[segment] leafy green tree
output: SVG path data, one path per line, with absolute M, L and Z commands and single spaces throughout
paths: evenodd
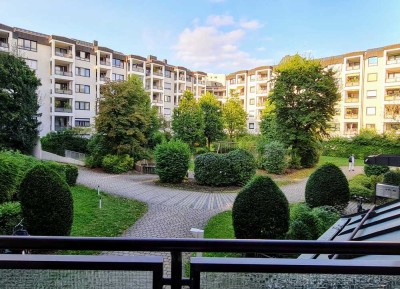
M 200 106 L 204 114 L 204 121 L 205 125 L 204 130 L 204 134 L 207 139 L 207 143 L 209 150 L 212 142 L 224 136 L 223 129 L 222 112 L 221 105 L 213 94 L 209 92 L 206 92 L 199 101 Z
M 179 103 L 178 107 L 174 109 L 173 114 L 172 125 L 172 129 L 174 133 L 174 137 L 181 140 L 186 143 L 192 148 L 199 145 L 204 143 L 204 119 L 203 112 L 198 104 L 195 99 L 192 92 L 188 91 L 185 91 L 182 98 Z
M 261 134 L 265 137 L 268 142 L 275 140 L 275 141 L 279 141 L 281 140 L 281 136 L 279 132 L 276 120 L 276 115 L 274 111 L 274 107 L 270 102 L 268 99 L 266 102 L 265 100 L 265 107 L 263 111 L 262 112 L 262 116 L 261 120 L 260 127 Z
M 145 151 L 144 147 L 147 143 L 149 137 L 155 128 L 154 128 L 157 118 L 157 112 L 151 107 L 148 93 L 144 91 L 142 81 L 136 77 L 130 77 L 126 82 L 111 82 L 101 87 L 102 98 L 100 102 L 99 110 L 99 114 L 96 119 L 96 127 L 97 133 L 103 136 L 111 151 L 108 153 L 119 155 L 127 154 L 138 160 L 145 156 Z
M 270 96 L 271 105 L 274 105 L 274 112 L 276 116 L 277 129 L 288 146 L 299 155 L 301 165 L 307 167 L 315 165 L 318 160 L 317 145 L 314 144 L 323 136 L 327 134 L 328 123 L 335 114 L 335 104 L 340 98 L 332 69 L 324 69 L 321 65 L 319 61 L 304 58 L 297 54 L 297 55 L 285 57 L 278 66 L 275 71 L 277 76 L 274 81 L 274 88 Z M 310 152 L 312 157 L 317 156 L 311 163 L 310 161 Z M 312 151 L 309 150 L 312 144 Z
M 9 149 L 18 150 L 24 153 L 30 153 L 35 145 L 38 134 L 38 127 L 40 123 L 37 118 L 39 117 L 38 111 L 39 107 L 38 102 L 37 88 L 41 85 L 40 81 L 35 74 L 26 64 L 23 59 L 7 53 L 0 53 L 0 149 Z
M 240 103 L 240 101 L 238 97 L 238 93 L 231 91 L 231 95 L 223 107 L 222 114 L 225 127 L 227 129 L 230 139 L 246 130 L 246 119 L 247 115 L 244 109 Z

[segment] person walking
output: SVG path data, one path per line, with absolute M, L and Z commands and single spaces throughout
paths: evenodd
M 355 161 L 354 154 L 352 154 L 349 158 L 349 171 L 354 171 L 354 165 Z

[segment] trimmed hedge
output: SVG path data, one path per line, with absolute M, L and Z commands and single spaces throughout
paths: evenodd
M 68 236 L 71 230 L 73 219 L 73 202 L 71 193 L 68 185 L 61 177 L 48 167 L 43 165 L 38 165 L 27 172 L 21 183 L 19 194 L 24 222 L 30 235 L 55 236 Z
M 2 158 L 0 154 L 0 204 L 10 201 L 15 193 L 17 189 L 18 185 L 18 167 L 10 160 L 6 158 Z
M 66 131 L 55 132 L 51 132 L 46 135 L 40 139 L 43 151 L 47 151 L 61 156 L 65 156 L 65 150 L 69 150 L 78 152 L 83 153 L 87 153 L 87 145 L 89 140 L 83 137 L 74 130 L 64 130 Z
M 383 183 L 393 185 L 400 186 L 400 170 L 398 169 L 394 170 L 396 171 L 391 171 L 387 172 L 384 174 Z
M 127 172 L 133 168 L 134 162 L 133 158 L 126 154 L 122 155 L 107 155 L 103 158 L 102 162 L 102 166 L 105 172 L 116 174 Z
M 69 186 L 75 186 L 78 176 L 79 172 L 78 171 L 78 167 L 74 165 L 67 164 L 66 166 L 65 164 L 65 173 L 66 181 Z
M 160 144 L 156 146 L 154 154 L 155 156 L 156 166 L 155 171 L 158 175 L 161 182 L 168 183 L 181 183 L 187 174 L 189 168 L 189 164 L 191 153 L 188 145 L 180 140 L 171 140 L 171 141 Z
M 22 214 L 21 207 L 19 202 L 5 202 L 7 203 L 0 204 L 0 235 L 12 235 L 14 227 L 20 222 L 22 218 Z
M 353 196 L 358 196 L 363 197 L 370 200 L 371 201 L 375 195 L 373 190 L 367 188 L 367 187 L 356 184 L 350 184 L 349 188 L 350 190 L 350 195 Z
M 328 163 L 323 165 L 316 170 L 309 178 L 306 185 L 305 195 L 306 203 L 312 208 L 322 206 L 344 207 L 348 204 L 350 197 L 349 184 L 344 174 L 336 165 Z
M 284 237 L 289 227 L 289 209 L 288 202 L 285 196 L 279 188 L 270 177 L 264 176 L 256 176 L 240 191 L 233 204 L 232 215 L 233 224 L 235 235 L 237 239 L 280 239 Z
M 208 153 L 197 156 L 195 160 L 194 174 L 196 182 L 203 185 L 218 186 L 241 185 L 245 184 L 248 181 L 255 175 L 256 169 L 256 163 L 252 154 L 242 149 L 237 149 L 225 154 Z
M 273 141 L 266 144 L 264 148 L 262 159 L 262 167 L 270 173 L 279 174 L 283 174 L 288 166 L 286 159 L 286 149 L 283 143 L 277 141 Z
M 364 171 L 365 175 L 369 176 L 374 175 L 382 175 L 389 171 L 390 170 L 388 166 L 374 165 L 367 165 L 367 163 L 364 167 Z

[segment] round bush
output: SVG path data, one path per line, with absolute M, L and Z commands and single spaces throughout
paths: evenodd
M 155 170 L 159 177 L 161 182 L 170 183 L 178 183 L 182 182 L 186 175 L 189 167 L 190 155 L 190 150 L 187 144 L 179 140 L 171 140 L 171 141 L 160 144 L 156 146 L 154 154 L 156 162 L 156 166 Z
M 241 239 L 279 239 L 283 238 L 288 230 L 289 224 L 289 211 L 288 202 L 284 194 L 270 178 L 266 176 L 256 176 L 240 191 L 234 202 L 232 213 L 233 225 L 236 238 Z
M 343 172 L 334 164 L 325 164 L 320 167 L 311 175 L 306 184 L 305 195 L 306 203 L 312 208 L 322 206 L 335 206 L 343 207 L 347 205 L 350 199 L 349 184 Z
M 376 175 L 382 175 L 389 171 L 390 170 L 388 166 L 372 165 L 365 165 L 364 168 L 364 172 L 367 176 Z
M 65 165 L 64 170 L 65 168 L 65 173 L 66 181 L 69 186 L 75 186 L 78 176 L 78 168 L 77 166 L 68 164 L 69 165 Z
M 241 185 L 245 184 L 255 175 L 256 171 L 256 162 L 252 154 L 246 150 L 240 149 L 236 149 L 226 154 L 226 158 L 230 161 L 230 171 L 232 179 L 234 184 Z
M 18 183 L 18 168 L 11 160 L 4 158 L 0 158 L 0 204 L 10 201 L 12 198 L 17 189 Z
M 374 191 L 358 184 L 350 184 L 349 188 L 350 190 L 350 195 L 353 196 L 358 196 L 366 198 L 370 200 L 374 197 Z
M 285 171 L 287 167 L 286 156 L 286 150 L 285 146 L 281 142 L 275 141 L 274 141 L 265 145 L 264 149 L 264 153 L 262 163 L 262 167 L 268 171 L 270 173 L 279 174 L 283 174 Z
M 393 185 L 400 186 L 400 170 L 397 169 L 396 171 L 389 171 L 384 174 L 383 183 Z
M 24 222 L 30 235 L 57 236 L 68 236 L 71 230 L 73 219 L 73 202 L 71 193 L 68 184 L 55 172 L 46 166 L 42 165 L 38 165 L 27 172 L 21 183 L 19 194 Z
M 365 187 L 369 189 L 371 189 L 371 178 L 363 174 L 359 174 L 355 176 L 349 181 L 349 186 L 356 185 Z
M 116 174 L 127 172 L 133 168 L 134 162 L 133 158 L 126 154 L 122 155 L 107 155 L 103 158 L 102 163 L 102 168 L 103 168 L 105 172 Z
M 228 186 L 234 183 L 232 179 L 230 168 L 230 162 L 224 154 L 209 153 L 205 153 L 196 157 L 194 165 L 194 176 L 197 183 L 202 185 L 217 186 Z

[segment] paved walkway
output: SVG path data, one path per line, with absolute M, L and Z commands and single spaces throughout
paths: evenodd
M 79 172 L 78 183 L 95 189 L 99 186 L 101 191 L 125 197 L 139 200 L 147 203 L 149 208 L 147 213 L 132 227 L 125 232 L 123 236 L 137 238 L 191 238 L 190 228 L 204 228 L 209 218 L 218 213 L 230 209 L 237 194 L 233 193 L 211 193 L 186 191 L 158 186 L 154 185 L 154 181 L 159 177 L 155 175 L 142 175 L 134 174 L 112 175 L 83 168 L 80 168 Z M 285 186 L 281 188 L 288 199 L 290 203 L 300 202 L 304 201 L 304 192 L 307 179 L 294 184 Z M 159 253 L 165 258 L 164 275 L 170 276 L 170 257 L 168 253 Z M 145 252 L 106 252 L 110 254 L 125 255 L 146 255 L 151 253 Z M 349 177 L 361 173 L 362 167 L 356 167 L 354 172 L 349 172 L 343 169 L 344 173 Z

